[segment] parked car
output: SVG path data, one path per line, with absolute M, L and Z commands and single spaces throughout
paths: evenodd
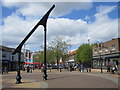
M 59 69 L 64 69 L 64 66 L 63 65 L 59 65 Z
M 57 65 L 52 65 L 52 69 L 57 69 Z

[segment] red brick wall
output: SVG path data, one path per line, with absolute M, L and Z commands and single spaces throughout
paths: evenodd
M 117 52 L 120 51 L 120 38 L 116 38 L 118 39 L 113 39 L 108 41 L 101 44 L 101 46 L 100 46 L 96 45 L 98 46 L 93 46 L 93 57 L 95 55 L 99 55 L 100 53 L 99 52 L 100 48 L 102 45 L 102 50 L 101 54 L 109 53 L 113 52 Z M 112 45 L 115 45 L 115 50 L 113 50 L 111 49 Z M 106 46 L 108 49 L 108 51 L 106 53 L 105 48 Z M 95 53 L 95 50 L 97 50 L 97 53 Z

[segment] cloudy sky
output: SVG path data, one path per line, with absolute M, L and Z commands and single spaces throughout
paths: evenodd
M 80 45 L 84 43 L 88 43 L 88 39 L 90 39 L 90 44 L 94 43 L 98 41 L 100 42 L 104 42 L 118 37 L 118 3 L 116 2 L 91 2 L 92 1 L 90 0 L 86 0 L 90 2 L 11 2 L 3 1 L 2 4 L 2 18 L 0 19 L 1 23 L 0 24 L 0 28 L 2 28 L 2 45 L 14 48 L 16 48 L 18 45 L 22 40 L 30 31 L 54 3 L 56 6 L 51 13 L 48 20 L 47 25 L 47 43 L 51 42 L 57 35 L 64 36 L 65 40 L 69 40 L 72 45 L 71 50 L 73 50 L 77 49 Z M 29 50 L 35 51 L 40 50 L 41 45 L 43 45 L 44 38 L 43 37 L 44 33 L 43 26 L 39 26 L 35 32 L 33 34 L 28 40 L 26 43 L 26 48 L 31 49 Z

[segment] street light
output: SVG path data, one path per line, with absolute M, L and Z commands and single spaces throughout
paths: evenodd
M 101 56 L 101 51 L 99 51 L 100 55 L 101 65 L 101 73 L 103 73 L 102 66 L 103 62 Z M 99 45 L 99 50 L 102 50 L 102 42 L 100 42 Z
M 103 73 L 102 66 L 103 62 L 101 57 L 101 53 L 100 48 L 102 51 L 102 42 L 97 41 L 98 45 L 99 52 L 97 53 L 100 55 L 101 65 L 101 73 Z M 101 44 L 101 45 L 100 46 L 100 44 Z
M 47 32 L 46 26 L 47 20 L 50 13 L 53 9 L 55 6 L 54 4 L 42 18 L 35 26 L 23 40 L 14 51 L 12 54 L 14 55 L 14 54 L 18 53 L 19 54 L 18 59 L 18 67 L 16 79 L 17 80 L 16 83 L 17 84 L 21 83 L 21 79 L 20 70 L 20 65 L 21 55 L 21 51 L 22 47 L 24 44 L 32 34 L 37 28 L 39 25 L 43 25 L 44 29 L 44 33 L 45 31 L 44 36 L 44 53 L 45 51 L 44 56 L 44 62 L 45 68 L 43 77 L 45 81 L 46 79 L 47 81 L 46 67 L 46 30 Z
M 91 58 L 90 65 L 90 73 L 92 69 L 92 60 Z M 90 46 L 90 37 L 88 37 L 88 43 Z

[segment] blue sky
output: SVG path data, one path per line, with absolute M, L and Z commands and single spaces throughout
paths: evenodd
M 112 29 L 117 29 L 117 26 L 113 26 L 111 30 L 110 28 L 112 27 L 106 27 L 104 25 L 108 26 L 110 25 L 111 26 L 113 22 L 114 23 L 117 23 L 118 15 L 118 8 L 113 6 L 117 6 L 118 3 L 116 2 L 91 2 L 93 3 L 86 4 L 82 7 L 78 7 L 83 4 L 78 4 L 74 5 L 74 3 L 67 6 L 64 5 L 66 3 L 56 3 L 55 11 L 54 9 L 50 17 L 54 17 L 50 19 L 48 23 L 49 30 L 48 35 L 48 41 L 54 37 L 52 36 L 59 35 L 66 36 L 66 37 L 71 39 L 71 44 L 72 42 L 73 47 L 71 48 L 72 50 L 77 49 L 78 46 L 84 43 L 87 43 L 87 38 L 89 38 L 91 39 L 91 43 L 93 43 L 97 41 L 103 41 L 103 42 L 111 39 L 115 37 L 116 37 L 117 33 L 116 34 L 117 30 L 114 34 L 109 34 L 111 33 L 115 30 Z M 2 16 L 4 24 L 3 25 L 4 29 L 3 30 L 3 34 L 10 36 L 12 38 L 7 39 L 7 37 L 6 36 L 4 41 L 3 39 L 3 44 L 7 45 L 11 47 L 16 47 L 16 46 L 19 42 L 18 40 L 21 40 L 23 35 L 26 35 L 29 31 L 34 25 L 39 18 L 43 16 L 45 11 L 49 8 L 50 8 L 51 4 L 46 4 L 48 5 L 43 4 L 39 5 L 35 3 L 28 3 L 24 5 L 19 5 L 19 3 L 15 4 L 3 4 L 2 11 Z M 43 36 L 41 32 L 41 39 L 39 39 L 35 38 L 37 37 L 37 32 L 33 38 L 35 39 L 28 41 L 34 44 L 40 40 L 42 44 Z M 24 31 L 19 34 L 18 33 L 16 31 L 13 35 L 9 33 L 12 31 L 15 31 L 14 28 L 20 28 L 21 31 Z M 102 35 L 95 35 L 97 31 L 101 28 L 101 31 L 100 33 L 104 34 Z M 26 30 L 21 30 L 22 28 L 19 26 L 22 25 L 22 24 L 27 26 L 25 26 Z M 38 12 L 41 9 L 36 10 L 34 9 L 35 7 L 42 8 L 40 12 L 40 17 Z M 13 39 L 17 36 L 15 35 L 19 35 L 20 36 L 17 41 Z M 33 49 L 28 45 L 28 48 L 30 48 L 33 50 L 37 50 L 38 49 L 37 46 Z M 14 44 L 15 45 L 9 45 L 10 41 L 14 41 Z M 69 31 L 65 31 L 64 33 L 64 29 L 70 29 Z M 22 23 L 18 26 L 16 25 L 15 24 L 18 23 Z M 107 34 L 104 33 L 108 31 L 107 30 L 111 32 Z M 99 26 L 98 28 L 97 25 L 101 23 L 101 27 Z M 69 28 L 72 25 L 76 28 Z M 12 22 L 13 24 L 10 23 L 10 20 L 13 20 Z M 56 29 L 54 31 L 53 33 L 52 29 Z M 78 26 L 74 24 L 78 24 L 80 26 Z M 12 27 L 6 27 L 10 25 Z M 74 33 L 74 29 L 77 31 L 75 32 Z M 31 10 L 31 12 L 28 11 Z M 16 22 L 14 23 L 13 21 L 14 21 Z M 60 6 L 62 6 L 63 4 L 63 7 Z M 99 9 L 98 11 L 96 10 Z M 94 31 L 89 31 L 92 30 Z M 105 23 L 104 21 L 105 19 Z
M 97 13 L 96 8 L 101 5 L 113 6 L 118 4 L 118 2 L 93 2 L 93 7 L 87 10 L 72 10 L 72 12 L 66 15 L 59 17 L 62 18 L 76 19 L 74 20 L 79 19 L 84 19 L 86 15 L 89 16 L 90 16 L 90 20 L 93 21 L 94 21 L 94 14 Z M 15 7 L 10 8 L 3 6 L 2 9 L 2 18 L 5 18 L 10 15 L 18 9 Z M 118 10 L 116 7 L 116 9 L 109 13 L 109 17 L 115 19 L 113 18 L 118 18 Z
M 94 21 L 95 17 L 94 16 L 95 13 L 97 13 L 96 8 L 101 5 L 113 6 L 119 4 L 116 2 L 94 2 L 93 5 L 93 7 L 87 10 L 74 10 L 69 14 L 63 16 L 61 16 L 65 18 L 76 19 L 80 19 L 78 18 L 84 19 L 86 15 L 89 16 L 91 21 Z M 118 9 L 117 8 L 108 14 L 110 18 L 114 18 L 112 19 L 118 18 Z

